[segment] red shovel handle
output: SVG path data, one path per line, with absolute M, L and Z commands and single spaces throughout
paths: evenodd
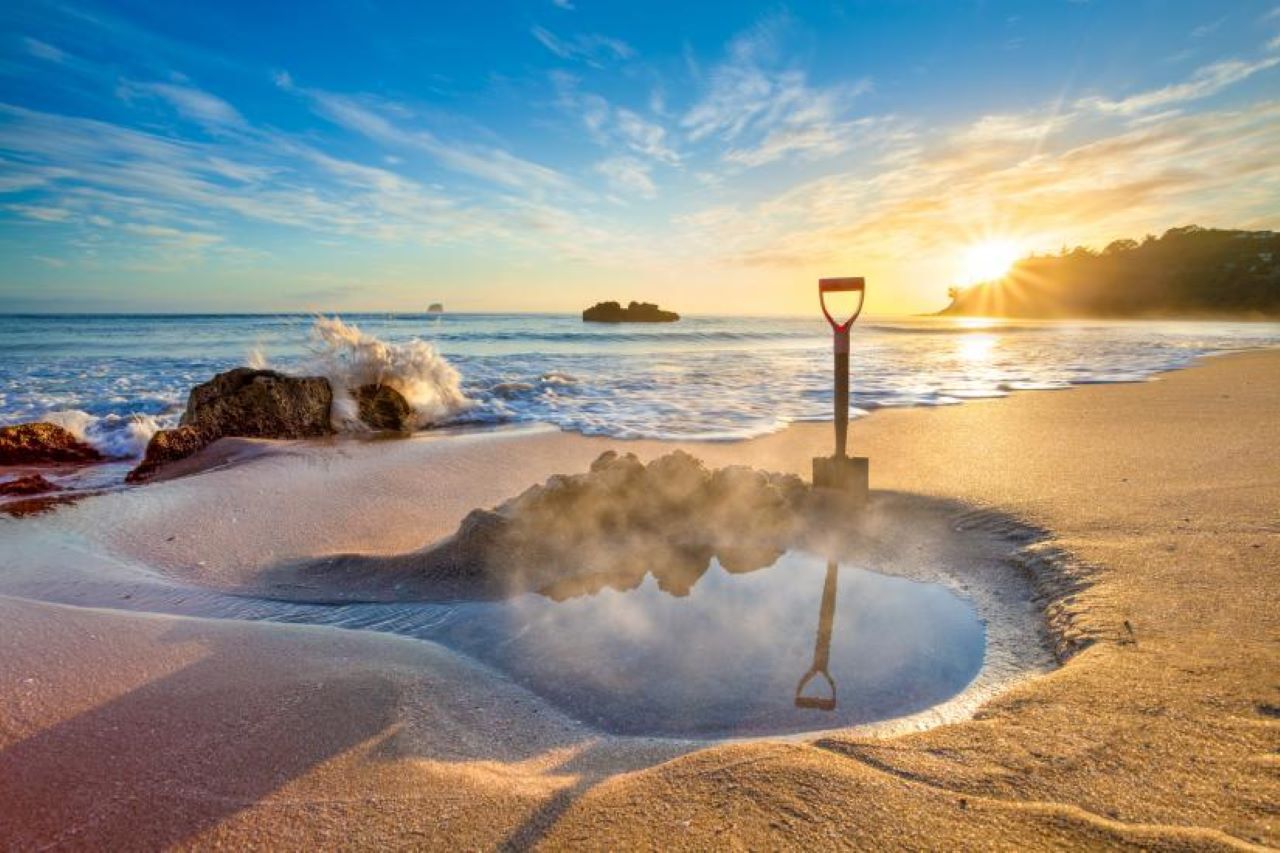
M 865 279 L 861 277 L 848 277 L 844 278 L 828 278 L 819 280 L 820 303 L 824 314 L 829 323 L 836 332 L 847 332 L 861 312 L 865 296 Z M 857 309 L 852 316 L 844 323 L 838 323 L 831 315 L 826 307 L 825 294 L 831 292 L 856 292 L 864 296 L 859 300 Z

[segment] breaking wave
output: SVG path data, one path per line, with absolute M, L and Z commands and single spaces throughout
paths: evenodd
M 366 428 L 359 419 L 357 404 L 352 392 L 365 384 L 387 385 L 402 394 L 415 412 L 415 427 L 420 429 L 441 423 L 463 412 L 473 405 L 462 389 L 460 373 L 430 344 L 416 338 L 402 343 L 390 343 L 368 334 L 336 317 L 317 317 L 311 331 L 314 369 L 327 377 L 333 389 L 334 399 L 331 417 L 335 428 L 341 431 L 360 431 Z
M 159 430 L 176 426 L 179 418 L 179 413 L 167 413 L 159 415 L 136 413 L 125 415 L 111 414 L 96 416 L 81 410 L 73 409 L 51 412 L 45 415 L 42 420 L 63 427 L 79 439 L 91 445 L 105 456 L 113 458 L 125 458 L 141 456 L 152 436 Z

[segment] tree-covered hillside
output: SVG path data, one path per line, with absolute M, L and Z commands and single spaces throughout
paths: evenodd
M 1004 278 L 951 290 L 952 302 L 941 314 L 1038 318 L 1085 317 L 1197 317 L 1203 316 L 1280 317 L 1280 233 L 1206 229 L 1195 225 L 1171 229 L 1159 238 L 1149 235 L 1140 242 L 1129 239 L 1115 240 L 1099 253 L 1082 246 L 1053 255 L 1033 255 L 1018 261 Z

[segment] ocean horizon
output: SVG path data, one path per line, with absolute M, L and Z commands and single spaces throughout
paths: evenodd
M 0 314 L 0 425 L 47 419 L 62 424 L 112 456 L 137 457 L 155 430 L 177 425 L 191 387 L 236 366 L 268 367 L 289 373 L 327 375 L 338 389 L 362 376 L 389 379 L 404 388 L 423 426 L 544 423 L 587 435 L 682 440 L 739 440 L 772 433 L 793 422 L 830 419 L 830 333 L 821 317 L 688 315 L 677 324 L 593 324 L 567 313 L 446 313 L 350 312 L 320 334 L 326 315 L 308 312 L 236 314 Z M 1280 344 L 1280 324 L 1242 321 L 998 320 L 886 315 L 863 317 L 853 332 L 851 415 L 886 407 L 951 405 L 1027 390 L 1054 390 L 1082 384 L 1142 381 L 1207 355 Z

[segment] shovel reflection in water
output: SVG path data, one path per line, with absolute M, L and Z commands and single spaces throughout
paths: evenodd
M 830 711 L 836 708 L 836 685 L 828 670 L 831 639 L 834 619 L 837 585 L 838 564 L 834 561 L 828 561 L 821 603 L 819 624 L 816 638 L 812 665 L 797 685 L 794 703 L 796 707 Z M 817 676 L 821 676 L 829 688 L 829 697 L 805 695 L 804 690 Z

